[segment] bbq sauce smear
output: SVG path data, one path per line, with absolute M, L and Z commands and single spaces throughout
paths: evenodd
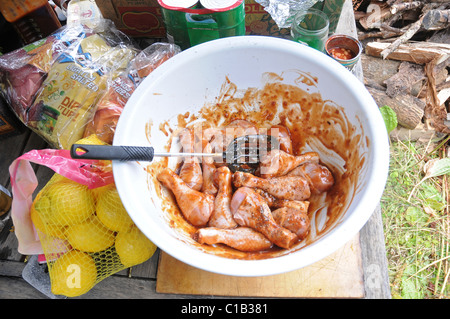
M 202 119 L 201 124 L 202 128 L 213 127 L 223 127 L 235 120 L 244 119 L 261 128 L 267 128 L 278 123 L 288 128 L 291 134 L 294 156 L 309 151 L 319 152 L 321 163 L 329 168 L 335 179 L 335 184 L 328 192 L 320 195 L 314 195 L 309 199 L 310 203 L 308 216 L 311 220 L 311 229 L 308 236 L 289 250 L 274 247 L 266 251 L 254 252 L 241 252 L 223 245 L 200 245 L 190 237 L 198 229 L 186 221 L 179 210 L 173 197 L 169 192 L 165 192 L 155 177 L 149 180 L 159 197 L 164 199 L 163 209 L 167 215 L 169 225 L 182 235 L 181 239 L 209 253 L 229 258 L 248 259 L 260 259 L 276 257 L 293 252 L 315 241 L 333 228 L 342 218 L 347 208 L 351 203 L 356 192 L 362 187 L 358 180 L 363 171 L 370 140 L 364 137 L 364 131 L 361 125 L 357 128 L 349 120 L 340 106 L 331 101 L 324 101 L 316 88 L 317 79 L 297 70 L 293 84 L 284 83 L 283 74 L 264 73 L 262 88 L 251 88 L 241 91 L 227 78 L 221 88 L 221 92 L 214 102 L 207 104 L 201 108 L 198 114 L 185 114 L 179 118 L 177 129 L 183 128 L 194 122 L 198 125 L 198 119 Z M 158 171 L 167 166 L 167 161 L 151 163 L 147 168 L 150 176 L 157 176 Z

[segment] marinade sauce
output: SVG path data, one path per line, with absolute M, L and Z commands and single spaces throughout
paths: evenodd
M 157 173 L 167 166 L 167 160 L 151 163 L 147 167 L 149 185 L 163 201 L 163 207 L 167 221 L 180 235 L 180 240 L 194 246 L 203 251 L 228 258 L 247 259 L 260 259 L 277 257 L 299 250 L 323 236 L 339 223 L 358 190 L 363 186 L 358 181 L 365 163 L 370 142 L 364 135 L 364 131 L 357 118 L 356 125 L 350 122 L 344 111 L 344 107 L 323 98 L 316 88 L 318 79 L 297 70 L 298 76 L 294 82 L 302 85 L 294 85 L 283 83 L 283 75 L 268 73 L 264 75 L 265 84 L 260 88 L 252 88 L 240 89 L 227 78 L 219 95 L 213 102 L 205 104 L 197 114 L 180 114 L 177 128 L 168 128 L 166 124 L 159 128 L 168 133 L 188 126 L 199 119 L 203 119 L 202 124 L 203 128 L 212 127 L 223 127 L 235 120 L 244 119 L 261 128 L 267 128 L 277 124 L 284 126 L 290 130 L 294 156 L 309 151 L 319 152 L 321 163 L 327 166 L 334 176 L 335 184 L 328 192 L 320 195 L 314 195 L 309 199 L 310 203 L 308 214 L 311 221 L 311 229 L 307 237 L 287 250 L 275 246 L 269 250 L 256 252 L 242 252 L 220 244 L 210 246 L 200 244 L 191 238 L 198 229 L 185 220 L 179 210 L 172 194 L 164 189 L 156 179 Z

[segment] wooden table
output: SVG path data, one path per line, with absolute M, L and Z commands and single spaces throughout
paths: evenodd
M 0 299 L 11 298 L 49 298 L 56 297 L 44 289 L 39 290 L 34 287 L 35 283 L 48 276 L 45 272 L 45 265 L 37 265 L 37 256 L 23 256 L 17 252 L 17 241 L 10 216 L 8 214 L 0 218 Z M 105 279 L 80 298 L 216 298 L 214 291 L 194 296 L 186 294 L 164 293 L 157 292 L 157 278 L 158 264 L 160 257 L 163 253 L 158 250 L 151 259 L 144 263 L 117 273 Z M 382 220 L 379 205 L 370 219 L 354 240 L 359 240 L 363 286 L 362 298 L 372 299 L 391 298 L 390 292 Z M 43 149 L 49 146 L 38 136 L 26 128 L 22 134 L 0 140 L 0 183 L 10 190 L 10 185 L 8 168 L 12 161 L 21 155 L 33 149 Z M 356 35 L 356 30 L 351 1 L 347 0 L 344 5 L 337 31 L 337 33 Z M 39 182 L 38 191 L 50 177 L 53 173 L 50 169 L 40 166 L 34 166 Z M 348 297 L 323 291 L 319 297 Z M 362 68 L 360 63 L 354 73 L 362 81 Z

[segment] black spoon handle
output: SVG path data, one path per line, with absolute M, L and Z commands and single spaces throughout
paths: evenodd
M 154 147 L 132 146 L 118 146 L 100 145 L 78 144 L 73 144 L 70 151 L 71 157 L 75 159 L 94 159 L 109 160 L 132 161 L 136 160 L 139 161 L 152 161 L 154 156 Z M 83 151 L 81 152 L 77 152 L 77 148 Z

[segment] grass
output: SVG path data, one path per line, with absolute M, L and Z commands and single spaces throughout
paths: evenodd
M 438 147 L 433 148 L 431 143 L 423 143 L 408 141 L 391 141 L 391 150 L 390 171 L 387 184 L 381 202 L 392 297 L 408 299 L 450 299 L 450 247 L 449 180 L 450 174 L 442 175 L 424 179 L 423 167 L 431 159 L 445 157 L 445 143 L 441 143 Z

